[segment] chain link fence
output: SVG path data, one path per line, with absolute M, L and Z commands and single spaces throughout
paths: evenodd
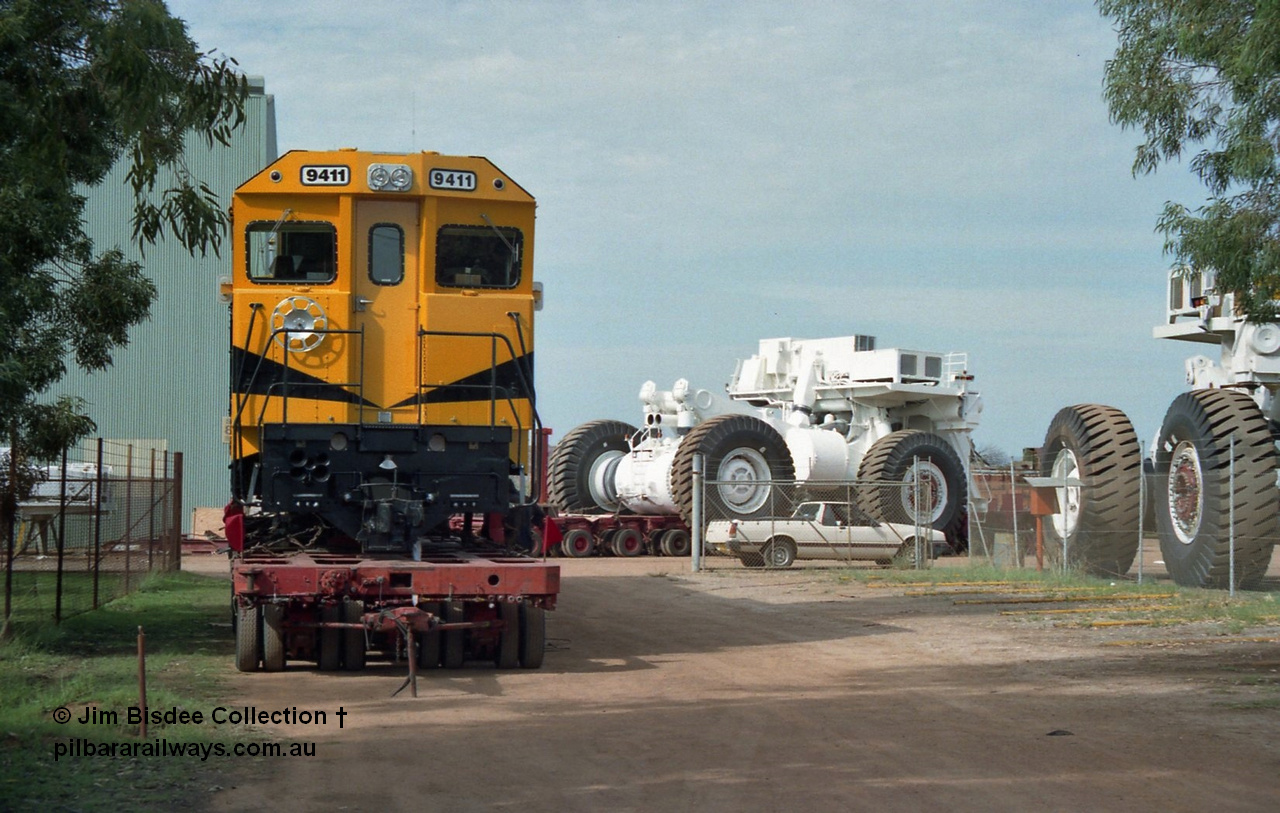
M 930 479 L 923 478 L 911 483 L 726 480 L 705 480 L 701 493 L 703 541 L 708 565 L 714 567 L 736 561 L 747 567 L 771 569 L 789 568 L 799 562 L 824 562 L 841 564 L 926 569 L 937 557 L 957 553 L 946 533 L 934 529 L 934 524 L 952 524 L 958 528 L 963 519 L 960 505 L 939 505 Z
M 11 537 L 5 532 L 5 548 L 0 564 L 4 572 L 4 625 L 37 625 L 85 612 L 136 589 L 150 572 L 179 569 L 181 548 L 182 454 L 165 451 L 160 444 L 141 441 L 135 443 L 98 439 L 68 451 L 63 460 L 40 467 L 39 481 L 29 497 L 20 501 Z
M 1004 469 L 976 469 L 971 473 L 970 554 L 997 566 L 1080 572 L 1101 577 L 1145 581 L 1171 581 L 1184 586 L 1224 589 L 1280 589 L 1280 571 L 1271 564 L 1274 545 L 1280 540 L 1280 494 L 1274 469 L 1225 444 L 1228 452 L 1213 460 L 1195 453 L 1194 442 L 1188 441 L 1182 452 L 1166 452 L 1155 465 L 1144 457 L 1126 461 L 1126 466 L 1096 466 L 1087 472 L 1075 456 L 1059 454 L 1044 462 L 1031 452 Z

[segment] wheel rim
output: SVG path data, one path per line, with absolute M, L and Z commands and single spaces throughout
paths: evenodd
M 1191 441 L 1181 441 L 1175 448 L 1171 457 L 1167 489 L 1169 512 L 1174 534 L 1183 545 L 1193 544 L 1199 532 L 1203 514 L 1204 500 L 1202 469 L 1197 449 Z
M 769 487 L 761 483 L 771 480 L 771 469 L 763 454 L 753 449 L 741 448 L 728 453 L 717 468 L 718 494 L 728 509 L 740 514 L 749 514 L 763 507 L 769 499 Z
M 771 564 L 777 567 L 785 566 L 788 562 L 788 555 L 784 545 L 780 543 L 774 543 L 770 545 L 769 556 Z
M 949 500 L 947 481 L 940 467 L 930 460 L 921 460 L 918 464 L 914 463 L 905 473 L 901 495 L 903 509 L 910 518 L 916 517 L 916 482 L 919 477 L 921 493 L 928 495 L 922 518 L 928 524 L 933 525 L 941 517 Z
M 587 480 L 589 494 L 596 504 L 610 511 L 616 511 L 620 506 L 615 481 L 615 475 L 620 461 L 626 453 L 620 451 L 612 450 L 603 453 L 592 463 Z
M 1078 525 L 1081 509 L 1079 486 L 1066 486 L 1057 489 L 1057 496 L 1060 510 L 1050 516 L 1055 533 L 1062 539 L 1070 538 L 1075 532 Z M 1070 449 L 1062 448 L 1054 459 L 1050 477 L 1054 481 L 1080 480 L 1080 468 L 1075 453 Z

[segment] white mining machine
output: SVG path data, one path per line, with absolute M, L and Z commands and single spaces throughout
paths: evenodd
M 1154 329 L 1154 337 L 1214 345 L 1220 350 L 1216 359 L 1200 354 L 1185 361 L 1188 390 L 1172 402 L 1145 462 L 1131 421 L 1118 409 L 1093 403 L 1061 409 L 1050 423 L 1040 457 L 1041 475 L 1069 484 L 1059 490 L 1059 510 L 1046 525 L 1050 541 L 1066 543 L 1069 561 L 1101 576 L 1126 574 L 1138 552 L 1141 505 L 1145 503 L 1153 517 L 1163 559 L 1171 578 L 1182 586 L 1227 587 L 1233 563 L 1237 586 L 1256 587 L 1264 576 L 1280 532 L 1280 457 L 1277 453 L 1280 426 L 1280 323 L 1252 323 L 1236 312 L 1233 294 L 1216 291 L 1212 272 L 1176 268 L 1170 275 L 1166 321 Z
M 965 354 L 875 348 L 874 336 L 854 336 L 807 340 L 784 338 L 760 340 L 759 353 L 739 363 L 723 394 L 696 388 L 682 378 L 668 391 L 659 391 L 651 380 L 639 392 L 644 411 L 642 429 L 617 420 L 595 420 L 569 431 L 556 445 L 548 467 L 552 508 L 571 518 L 563 549 L 570 555 L 588 555 L 595 545 L 607 543 L 622 556 L 643 550 L 646 537 L 652 550 L 676 555 L 687 552 L 687 529 L 678 528 L 689 520 L 692 508 L 694 455 L 704 455 L 708 517 L 754 519 L 777 513 L 772 481 L 834 482 L 864 481 L 926 484 L 933 501 L 925 516 L 960 548 L 967 541 L 965 508 L 972 433 L 983 407 L 979 395 L 971 390 Z M 911 522 L 912 487 L 872 490 L 862 505 L 874 519 Z M 580 519 L 594 517 L 608 518 L 597 525 L 596 539 Z

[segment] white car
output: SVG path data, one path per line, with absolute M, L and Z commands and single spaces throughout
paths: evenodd
M 712 550 L 738 557 L 747 566 L 789 567 L 798 559 L 823 559 L 868 560 L 886 565 L 901 555 L 913 560 L 918 528 L 909 524 L 879 522 L 867 517 L 844 502 L 801 502 L 789 518 L 769 518 L 754 520 L 719 520 L 708 523 L 705 536 L 707 544 Z M 922 529 L 930 543 L 926 554 L 934 558 L 949 549 L 943 532 L 927 527 Z

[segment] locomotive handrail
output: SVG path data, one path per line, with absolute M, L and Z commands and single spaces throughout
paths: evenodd
M 289 355 L 286 351 L 283 367 L 284 374 L 282 381 L 268 383 L 262 399 L 262 405 L 256 422 L 260 432 L 265 423 L 265 414 L 275 390 L 283 388 L 281 422 L 288 423 L 288 413 L 289 387 L 354 387 L 360 403 L 364 402 L 364 369 L 363 356 L 364 352 L 363 327 L 356 329 L 313 329 L 299 330 L 283 327 L 272 330 L 267 339 L 267 346 L 279 335 L 285 336 L 287 346 L 289 333 L 317 333 L 325 335 L 337 335 L 348 334 L 361 336 L 360 349 L 359 380 L 343 382 L 322 381 L 312 382 L 289 382 Z M 266 357 L 260 354 L 253 373 L 247 385 L 256 381 Z M 238 411 L 235 425 L 240 426 L 241 415 Z
M 461 389 L 489 389 L 490 427 L 496 426 L 496 406 L 499 391 L 503 392 L 503 399 L 506 403 L 516 424 L 514 428 L 519 436 L 534 432 L 542 426 L 536 407 L 536 394 L 526 374 L 522 360 L 523 356 L 517 356 L 515 348 L 508 336 L 497 332 L 448 331 L 419 328 L 418 398 L 419 424 L 423 422 L 424 400 L 421 396 L 429 389 L 434 389 L 440 386 L 449 386 Z M 429 336 L 444 337 L 488 339 L 491 345 L 489 385 L 455 383 L 447 385 L 428 384 L 424 382 L 423 339 Z M 533 419 L 532 425 L 526 429 L 514 404 L 515 399 L 506 387 L 497 385 L 498 349 L 499 340 L 505 346 L 521 388 L 527 397 Z M 529 441 L 529 453 L 530 465 L 535 477 L 538 470 L 538 446 L 531 434 Z M 523 347 L 523 336 L 517 319 L 517 329 Z M 535 481 L 532 493 L 537 493 Z

